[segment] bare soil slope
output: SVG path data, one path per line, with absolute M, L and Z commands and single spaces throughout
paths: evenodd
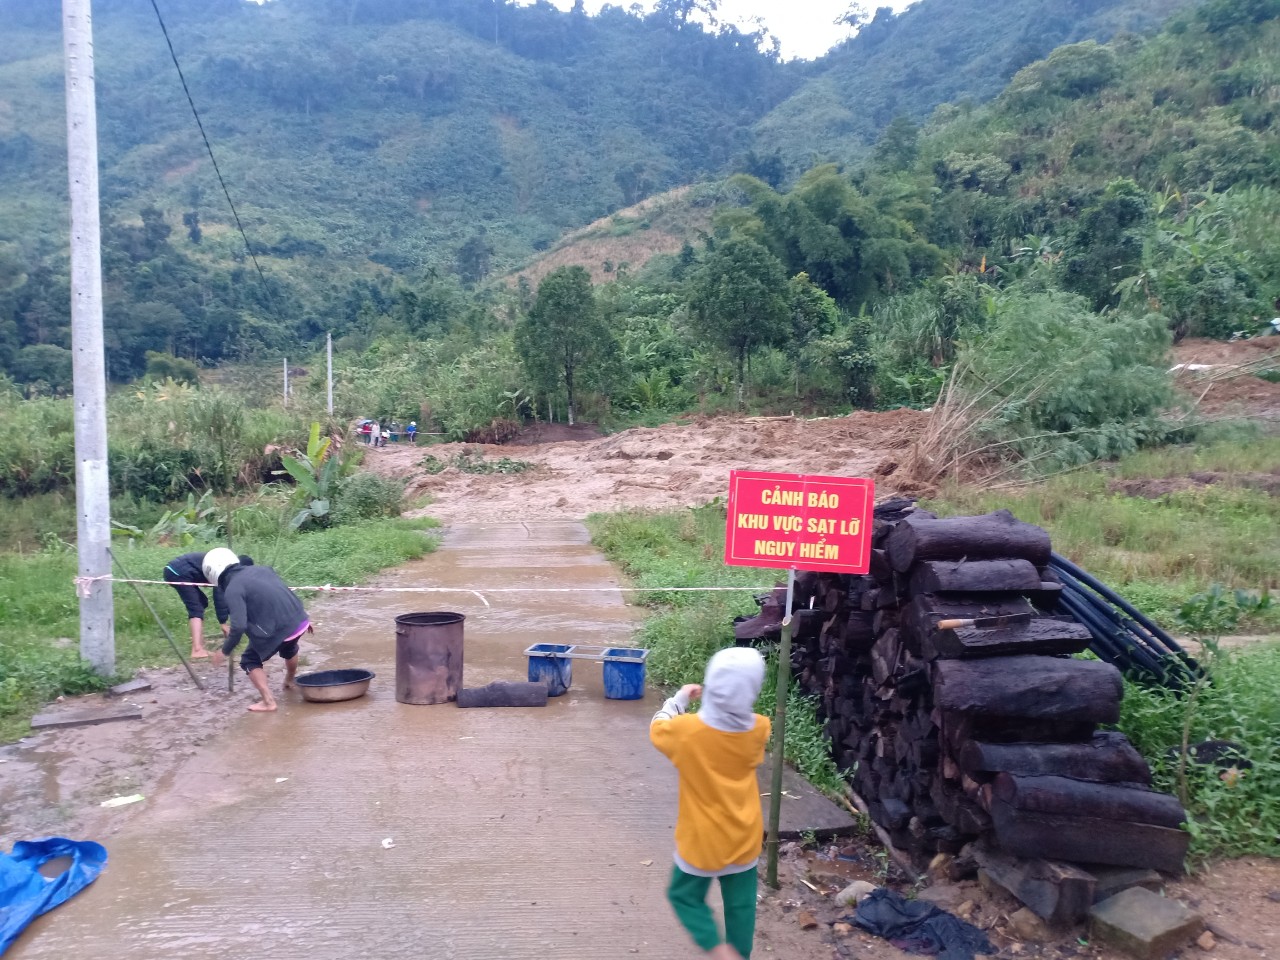
M 1229 342 L 1192 338 L 1183 341 L 1173 348 L 1173 363 L 1182 368 L 1175 371 L 1177 385 L 1183 393 L 1198 403 L 1198 414 L 1212 418 L 1247 418 L 1275 425 L 1280 423 L 1280 384 L 1257 376 L 1265 371 L 1280 371 L 1280 337 L 1262 337 L 1249 340 Z
M 632 508 L 661 509 L 701 504 L 726 494 L 729 471 L 736 468 L 781 472 L 868 476 L 897 450 L 910 445 L 928 414 L 905 409 L 887 412 L 859 412 L 846 417 L 805 420 L 786 418 L 700 418 L 694 422 L 635 429 L 597 439 L 514 446 L 446 444 L 423 448 L 393 446 L 370 451 L 364 465 L 379 474 L 408 478 L 410 497 L 428 493 L 434 500 L 428 512 L 444 522 L 579 519 L 595 512 Z M 518 474 L 469 474 L 452 467 L 432 475 L 420 464 L 427 454 L 447 463 L 464 451 L 493 460 L 505 457 L 533 463 L 533 468 Z

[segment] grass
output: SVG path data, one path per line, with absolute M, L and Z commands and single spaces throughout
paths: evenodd
M 495 460 L 488 460 L 479 452 L 464 451 L 445 461 L 429 454 L 418 462 L 430 474 L 438 474 L 451 467 L 464 473 L 484 475 L 491 474 L 520 474 L 535 467 L 534 463 L 513 459 L 505 456 Z
M 656 588 L 636 595 L 639 603 L 652 611 L 635 642 L 651 650 L 647 666 L 653 682 L 672 687 L 702 680 L 707 660 L 717 650 L 733 645 L 732 618 L 756 610 L 751 590 L 720 593 L 678 593 L 658 588 L 690 586 L 735 586 L 769 590 L 777 578 L 777 570 L 725 566 L 722 561 L 725 515 L 723 505 L 713 504 L 702 508 L 658 513 L 626 512 L 588 517 L 594 543 L 625 572 L 636 586 Z M 813 699 L 802 696 L 794 685 L 789 693 L 784 755 L 814 786 L 831 791 L 842 790 L 842 781 L 829 752 Z M 771 716 L 776 702 L 776 670 L 770 669 L 756 711 Z
M 1112 491 L 1113 481 L 1184 477 L 1201 471 L 1235 475 L 1268 472 L 1280 461 L 1280 438 L 1222 441 L 1195 447 L 1170 447 L 1138 454 L 1114 464 L 1065 474 L 1028 488 L 988 491 L 964 487 L 948 487 L 926 506 L 942 515 L 979 514 L 1006 507 L 1021 519 L 1044 527 L 1052 536 L 1055 550 L 1087 569 L 1166 627 L 1174 627 L 1176 611 L 1184 600 L 1216 583 L 1233 588 L 1274 591 L 1280 583 L 1280 498 L 1233 482 L 1229 477 L 1220 483 L 1169 493 L 1154 500 Z M 1242 625 L 1246 629 L 1266 631 L 1280 629 L 1280 607 L 1273 605 L 1270 611 Z
M 1210 681 L 1196 701 L 1191 716 L 1190 743 L 1220 738 L 1238 743 L 1252 766 L 1224 778 L 1218 767 L 1189 765 L 1188 829 L 1192 835 L 1191 857 L 1194 864 L 1209 856 L 1257 854 L 1280 857 L 1280 701 L 1275 694 L 1280 685 L 1280 644 L 1270 643 L 1246 649 L 1223 651 L 1214 661 Z M 1166 690 L 1127 683 L 1119 726 L 1151 764 L 1157 789 L 1177 793 L 1177 764 L 1188 707 L 1186 697 Z
M 105 688 L 112 680 L 96 676 L 78 658 L 79 610 L 72 581 L 77 571 L 75 550 L 55 538 L 40 550 L 0 553 L 0 627 L 5 641 L 0 646 L 0 743 L 26 734 L 30 715 L 42 705 L 60 695 L 75 695 Z M 287 582 L 298 585 L 351 585 L 382 569 L 424 555 L 435 548 L 431 519 L 368 521 L 299 535 L 265 538 L 237 538 L 234 548 L 276 568 Z M 143 666 L 172 665 L 174 655 L 145 607 L 131 588 L 119 583 L 115 588 L 116 648 L 117 669 L 122 677 Z M 149 546 L 116 548 L 134 577 L 158 580 L 164 564 L 178 554 L 199 547 Z M 141 587 L 180 642 L 185 643 L 185 615 L 174 590 L 161 586 Z

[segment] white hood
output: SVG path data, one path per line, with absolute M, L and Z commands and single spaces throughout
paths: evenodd
M 754 706 L 762 687 L 765 675 L 765 661 L 759 652 L 753 648 L 732 647 L 717 652 L 708 662 L 698 715 L 709 727 L 726 732 L 745 732 L 753 729 L 755 722 Z

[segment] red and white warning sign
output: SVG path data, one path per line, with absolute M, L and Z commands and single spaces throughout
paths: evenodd
M 725 564 L 862 574 L 868 573 L 875 487 L 871 479 L 739 471 L 730 472 Z

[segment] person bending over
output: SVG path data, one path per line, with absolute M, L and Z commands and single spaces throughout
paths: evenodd
M 189 622 L 191 641 L 191 660 L 207 659 L 210 655 L 203 643 L 203 623 L 209 601 L 201 587 L 191 585 L 206 582 L 203 566 L 206 553 L 195 552 L 182 555 L 169 562 L 164 568 L 163 577 L 165 581 L 171 583 L 185 606 Z M 225 638 L 228 631 L 228 610 L 221 590 L 215 586 L 212 592 L 216 615 Z M 252 559 L 242 555 L 238 561 L 244 565 L 252 565 Z
M 286 664 L 285 689 L 293 688 L 297 669 L 300 635 L 311 630 L 311 624 L 302 603 L 270 566 L 242 565 L 230 550 L 220 548 L 207 553 L 204 563 L 205 577 L 223 590 L 230 615 L 229 631 L 220 650 L 214 654 L 213 663 L 219 667 L 238 645 L 242 637 L 247 637 L 248 644 L 239 664 L 263 699 L 247 708 L 254 712 L 274 712 L 278 707 L 266 680 L 264 663 L 278 653 Z
M 758 861 L 762 846 L 763 820 L 756 770 L 763 761 L 772 726 L 769 719 L 753 712 L 766 672 L 761 654 L 753 648 L 730 648 L 718 652 L 709 660 L 703 685 L 687 684 L 664 704 L 651 721 L 650 740 L 675 765 L 679 779 L 674 865 L 668 896 L 678 918 L 700 948 L 717 960 L 750 957 L 755 929 Z M 720 884 L 724 907 L 724 943 L 705 898 L 715 878 Z M 695 715 L 687 712 L 691 699 L 701 698 L 701 708 Z

